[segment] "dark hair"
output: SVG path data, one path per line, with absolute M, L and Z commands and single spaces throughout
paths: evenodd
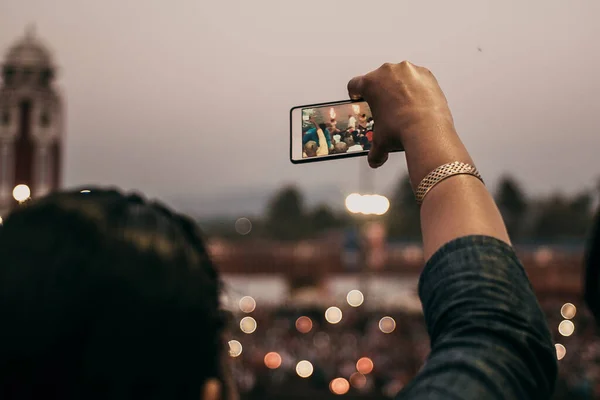
M 596 214 L 592 228 L 591 233 L 588 239 L 585 255 L 584 298 L 585 302 L 595 318 L 598 325 L 600 325 L 600 209 Z
M 327 128 L 327 125 L 325 123 L 321 123 L 318 125 L 320 129 L 321 129 L 324 133 Z
M 79 399 L 114 398 L 160 398 L 197 399 L 206 378 L 220 377 L 220 358 L 225 345 L 221 340 L 227 317 L 219 308 L 221 285 L 216 271 L 208 255 L 201 235 L 192 221 L 156 203 L 148 203 L 137 195 L 125 196 L 116 191 L 92 189 L 90 193 L 71 192 L 55 194 L 25 204 L 8 216 L 0 228 L 0 314 L 2 318 L 2 339 L 0 343 L 0 395 L 3 399 L 42 398 Z

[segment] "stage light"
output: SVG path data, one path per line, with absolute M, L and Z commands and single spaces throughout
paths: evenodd
M 239 303 L 239 307 L 242 312 L 246 313 L 250 313 L 254 311 L 256 307 L 256 301 L 250 296 L 245 296 L 240 299 Z
M 342 311 L 337 307 L 331 307 L 327 309 L 325 313 L 325 317 L 327 321 L 328 322 L 332 324 L 336 324 L 340 322 L 342 319 Z
M 22 184 L 18 184 L 13 190 L 13 196 L 16 201 L 20 202 L 20 203 L 25 201 L 30 198 L 31 193 L 30 188 L 26 185 Z
M 232 357 L 237 357 L 242 354 L 243 349 L 242 345 L 239 341 L 235 340 L 231 340 L 228 342 L 229 348 L 229 355 Z
M 296 367 L 296 372 L 299 376 L 303 378 L 307 378 L 311 376 L 313 372 L 314 369 L 312 364 L 308 361 L 307 360 L 303 360 L 298 363 Z

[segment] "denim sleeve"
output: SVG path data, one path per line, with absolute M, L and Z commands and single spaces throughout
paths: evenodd
M 555 349 L 545 317 L 537 301 L 528 278 L 512 247 L 494 238 L 483 236 L 468 236 L 453 241 L 443 246 L 426 264 L 419 282 L 419 295 L 422 301 L 425 320 L 431 341 L 431 352 L 421 371 L 398 395 L 397 399 L 460 400 L 474 400 L 513 399 L 517 400 L 550 399 L 553 392 L 558 369 Z

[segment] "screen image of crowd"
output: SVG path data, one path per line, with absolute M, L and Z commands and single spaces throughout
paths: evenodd
M 372 142 L 374 123 L 370 109 L 365 102 L 320 107 L 302 110 L 302 134 L 303 158 L 358 152 L 369 150 Z
M 252 297 L 246 296 L 240 301 L 235 320 L 238 325 L 229 343 L 235 376 L 244 399 L 299 399 L 318 398 L 391 399 L 416 375 L 425 362 L 430 349 L 428 337 L 422 314 L 415 312 L 395 311 L 351 306 L 300 308 L 292 306 L 276 307 L 260 307 Z M 578 308 L 570 303 L 563 304 L 555 300 L 542 303 L 556 346 L 560 369 L 554 399 L 600 399 L 600 344 L 593 319 L 584 307 Z

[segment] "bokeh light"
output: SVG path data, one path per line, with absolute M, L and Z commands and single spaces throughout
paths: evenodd
M 360 373 L 361 372 L 356 372 L 351 375 L 350 380 L 350 384 L 354 387 L 358 389 L 361 389 L 365 387 L 367 382 L 366 376 Z
M 4 224 L 3 223 L 3 220 L 1 216 L 0 218 L 0 225 Z
M 350 306 L 354 307 L 358 307 L 363 304 L 364 300 L 364 296 L 362 292 L 358 290 L 351 290 L 347 295 L 347 301 Z
M 567 337 L 572 335 L 575 329 L 575 326 L 572 321 L 568 320 L 563 320 L 559 325 L 558 329 L 560 334 Z
M 575 306 L 571 303 L 565 303 L 561 308 L 561 313 L 562 317 L 568 320 L 569 320 L 575 317 L 577 310 Z
M 270 352 L 266 354 L 264 358 L 264 362 L 267 368 L 272 369 L 276 369 L 280 367 L 282 363 L 282 359 L 280 355 L 276 352 Z
M 350 385 L 348 381 L 344 378 L 338 377 L 340 378 L 336 378 L 331 381 L 329 387 L 331 392 L 337 395 L 342 395 L 346 394 L 349 390 L 350 389 Z
M 251 317 L 244 317 L 240 322 L 240 328 L 244 333 L 249 334 L 253 333 L 257 328 L 257 323 L 255 319 Z
M 228 342 L 229 346 L 229 355 L 232 357 L 237 357 L 241 355 L 243 350 L 242 344 L 239 341 L 235 340 L 231 340 Z
M 554 256 L 553 250 L 547 247 L 543 246 L 538 249 L 534 254 L 534 259 L 537 264 L 541 267 L 545 267 L 553 260 Z
M 91 193 L 91 191 L 87 189 L 83 189 L 85 190 L 81 190 L 80 193 L 85 194 Z
M 345 204 L 348 211 L 355 214 L 360 213 L 366 215 L 383 215 L 389 210 L 390 204 L 389 200 L 385 196 L 379 195 L 362 195 L 358 193 L 352 193 L 346 197 Z
M 235 229 L 238 234 L 242 235 L 246 235 L 250 233 L 252 229 L 252 225 L 251 221 L 247 218 L 243 217 L 236 220 L 235 225 Z
M 379 322 L 379 329 L 384 333 L 388 334 L 394 331 L 396 327 L 396 323 L 394 319 L 391 317 L 387 316 L 382 318 Z
M 360 194 L 356 193 L 352 193 L 346 197 L 345 204 L 347 209 L 352 213 L 358 213 L 362 210 L 361 203 L 362 197 Z
M 371 373 L 374 367 L 373 361 L 369 358 L 367 357 L 363 357 L 358 360 L 356 366 L 357 371 L 364 375 Z
M 312 321 L 309 317 L 303 316 L 302 316 L 297 319 L 295 324 L 296 328 L 299 332 L 304 334 L 309 333 L 312 329 L 313 325 Z
M 30 188 L 26 185 L 22 184 L 18 184 L 13 190 L 13 193 L 12 193 L 15 200 L 19 202 L 23 202 L 30 198 L 31 193 Z
M 560 344 L 556 343 L 558 344 L 555 344 L 557 358 L 558 360 L 562 360 L 566 354 L 566 349 L 564 345 Z
M 301 360 L 296 366 L 296 372 L 299 376 L 303 378 L 307 378 L 311 376 L 313 372 L 313 366 L 310 362 L 306 360 Z
M 242 312 L 246 313 L 250 313 L 254 311 L 256 307 L 256 301 L 250 296 L 245 296 L 240 299 L 239 303 L 239 307 Z
M 332 324 L 336 324 L 340 322 L 342 319 L 342 310 L 337 307 L 331 307 L 326 310 L 325 314 L 325 318 L 328 322 Z

